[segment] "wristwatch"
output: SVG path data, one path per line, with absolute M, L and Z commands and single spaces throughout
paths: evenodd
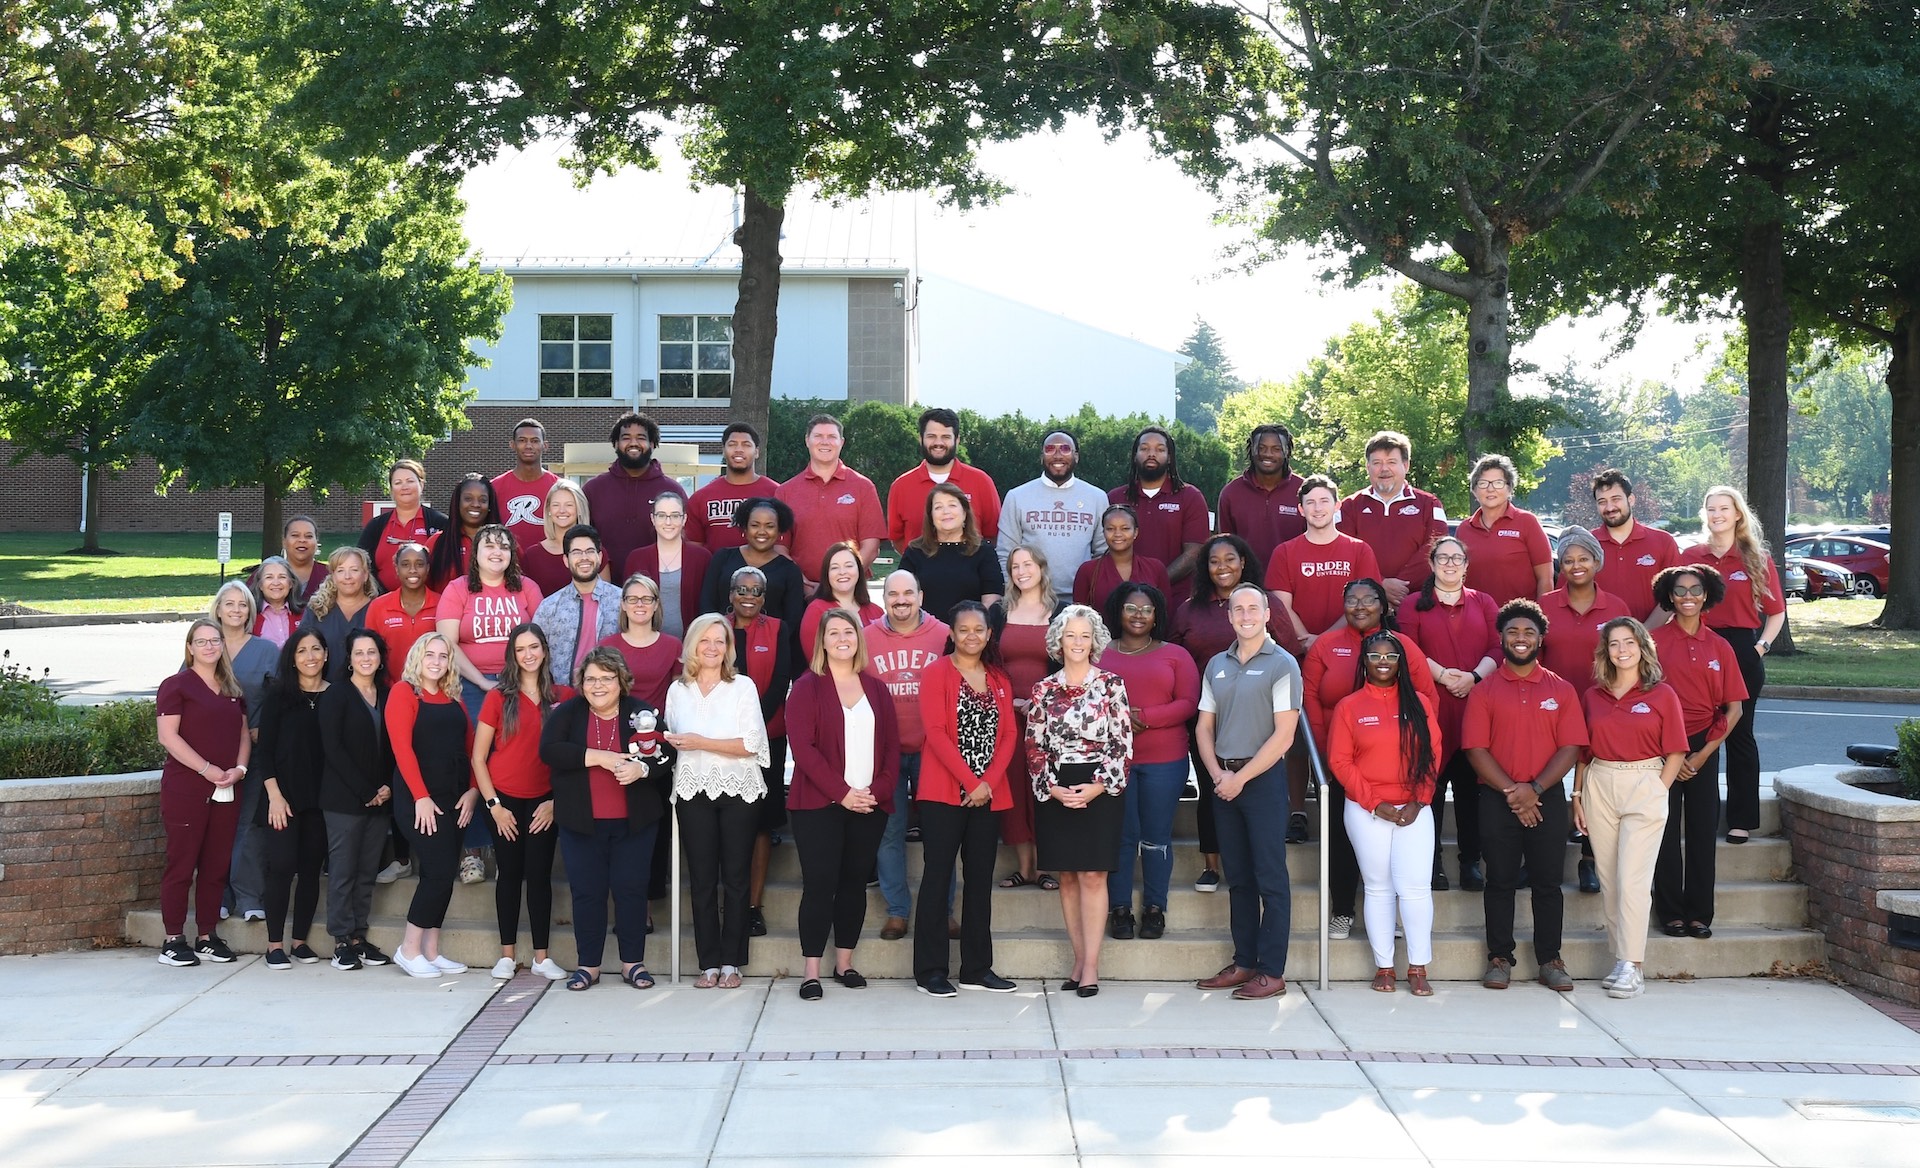
M 495 796 L 484 801 L 485 807 L 489 809 L 497 808 L 501 805 L 501 801 L 499 797 Z

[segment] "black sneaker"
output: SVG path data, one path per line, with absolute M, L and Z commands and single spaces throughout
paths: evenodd
M 767 936 L 768 930 L 763 911 L 759 906 L 749 906 L 747 931 L 749 936 L 754 937 Z
M 356 953 L 362 963 L 369 967 L 382 967 L 390 964 L 392 959 L 377 947 L 363 938 L 354 942 Z
M 363 968 L 363 963 L 353 943 L 345 939 L 337 940 L 331 964 L 333 969 L 345 971 L 357 971 Z
M 303 964 L 314 964 L 321 960 L 320 956 L 307 944 L 303 942 L 297 944 L 290 950 L 289 955 L 293 960 Z
M 1577 864 L 1577 878 L 1579 891 L 1586 894 L 1596 894 L 1600 892 L 1601 888 L 1597 873 L 1597 868 L 1595 860 L 1591 858 L 1582 858 Z
M 937 975 L 918 981 L 917 988 L 921 993 L 940 998 L 951 998 L 957 996 L 957 991 L 952 983 L 945 976 Z
M 271 970 L 290 970 L 293 963 L 284 949 L 275 948 L 269 950 L 265 958 L 265 966 Z
M 184 937 L 173 937 L 165 940 L 158 956 L 158 963 L 174 967 L 190 967 L 200 965 L 200 960 Z
M 1296 811 L 1290 815 L 1285 839 L 1287 844 L 1303 844 L 1308 842 L 1309 834 L 1308 819 L 1305 813 Z
M 958 986 L 963 989 L 1002 993 L 1013 992 L 1017 988 L 1016 984 L 989 970 L 977 980 L 960 979 Z
M 1221 880 L 1219 872 L 1211 868 L 1205 868 L 1194 883 L 1195 891 L 1210 894 L 1216 892 L 1220 886 Z
M 1129 940 L 1135 937 L 1135 919 L 1130 907 L 1122 906 L 1110 909 L 1108 927 L 1109 936 L 1116 940 Z
M 1436 864 L 1433 871 L 1430 886 L 1432 892 L 1450 891 L 1450 882 L 1447 876 L 1440 866 Z
M 1461 873 L 1460 886 L 1463 891 L 1477 892 L 1485 890 L 1485 882 L 1483 866 L 1479 860 L 1461 864 Z
M 195 953 L 203 959 L 218 963 L 233 963 L 236 959 L 235 954 L 215 932 L 197 941 L 194 946 Z
M 1155 906 L 1147 906 L 1143 911 L 1138 935 L 1141 939 L 1152 940 L 1159 939 L 1165 935 L 1166 923 L 1164 910 Z

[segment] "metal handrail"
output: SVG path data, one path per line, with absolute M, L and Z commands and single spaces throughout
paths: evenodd
M 1328 781 L 1304 706 L 1300 712 L 1298 726 L 1303 733 L 1309 758 L 1309 770 L 1315 781 L 1318 798 L 1319 837 L 1318 862 L 1319 989 L 1324 992 L 1329 989 L 1330 974 L 1329 857 L 1329 810 Z

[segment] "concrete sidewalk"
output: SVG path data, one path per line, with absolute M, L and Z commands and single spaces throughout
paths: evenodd
M 0 1036 L 0 1162 L 6 1165 L 612 1163 L 692 1165 L 934 1161 L 1048 1165 L 1195 1164 L 1218 1159 L 1395 1164 L 1580 1163 L 1910 1166 L 1920 1125 L 1920 1013 L 1877 1005 L 1822 981 L 1747 979 L 1654 982 L 1641 1000 L 1611 1001 L 1590 981 L 1565 997 L 1527 983 L 1502 993 L 1446 982 L 1429 1001 L 1342 983 L 1325 994 L 1298 985 L 1276 1003 L 1241 1003 L 1182 984 L 1111 982 L 1092 1000 L 1025 985 L 1015 993 L 932 1000 L 897 981 L 801 1003 L 793 980 L 753 979 L 741 991 L 633 990 L 613 980 L 577 994 L 527 976 L 497 984 L 479 972 L 421 983 L 389 969 L 346 974 L 318 965 L 276 974 L 251 956 L 225 968 L 161 969 L 148 949 L 0 959 L 0 993 L 12 1007 Z

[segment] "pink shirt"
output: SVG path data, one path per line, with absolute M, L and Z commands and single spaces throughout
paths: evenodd
M 483 588 L 478 595 L 470 593 L 466 577 L 459 577 L 447 584 L 441 595 L 436 620 L 456 620 L 458 647 L 477 670 L 490 675 L 499 673 L 504 665 L 509 634 L 515 626 L 530 621 L 542 598 L 539 587 L 530 580 L 523 579 L 520 592 L 509 591 L 504 583 Z

